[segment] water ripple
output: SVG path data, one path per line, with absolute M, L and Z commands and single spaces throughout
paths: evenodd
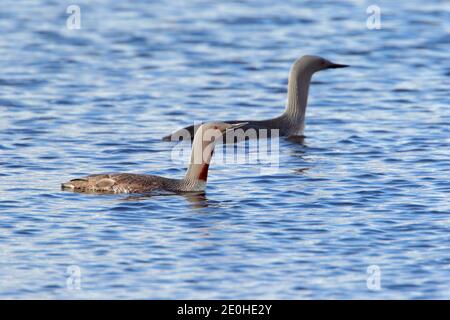
M 12 0 L 2 1 L 0 52 L 0 129 L 0 298 L 296 298 L 450 298 L 448 287 L 450 194 L 449 147 L 449 99 L 450 69 L 445 64 L 449 50 L 448 6 L 441 1 L 393 3 L 381 1 L 383 29 L 369 31 L 365 26 L 367 5 L 360 1 L 323 3 L 267 0 L 240 2 L 189 1 L 175 5 L 166 1 L 129 3 L 105 0 L 94 6 L 81 0 L 82 30 L 66 30 L 65 8 L 46 1 L 34 1 L 25 7 Z M 317 73 L 312 81 L 307 118 L 306 138 L 281 140 L 278 171 L 262 174 L 265 163 L 239 164 L 213 163 L 206 193 L 187 195 L 100 195 L 60 192 L 59 183 L 75 176 L 110 171 L 140 172 L 182 177 L 188 158 L 171 159 L 172 145 L 159 141 L 162 136 L 182 126 L 207 119 L 268 118 L 280 114 L 286 99 L 287 77 L 291 62 L 302 54 L 319 54 L 336 61 L 350 64 L 353 68 Z M 379 265 L 382 275 L 380 292 L 367 290 L 367 266 Z M 80 267 L 82 291 L 67 290 L 67 266 Z

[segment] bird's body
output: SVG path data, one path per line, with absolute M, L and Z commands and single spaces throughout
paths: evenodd
M 226 123 L 234 124 L 246 122 L 247 124 L 237 130 L 228 132 L 222 136 L 222 143 L 232 143 L 242 141 L 249 139 L 269 138 L 283 136 L 294 136 L 303 134 L 303 128 L 301 122 L 292 123 L 292 121 L 289 117 L 281 116 L 274 119 L 254 121 L 250 120 L 227 120 Z M 171 141 L 188 140 L 195 135 L 198 128 L 201 124 L 197 125 L 192 125 L 179 130 L 170 135 L 163 138 L 164 141 Z
M 81 178 L 72 179 L 68 182 L 61 185 L 63 189 L 67 189 L 82 192 L 105 193 L 148 193 L 158 191 L 181 192 L 197 192 L 205 190 L 208 174 L 209 164 L 213 154 L 216 139 L 212 139 L 220 136 L 228 130 L 242 127 L 246 123 L 230 124 L 219 122 L 203 124 L 196 132 L 192 148 L 191 158 L 189 166 L 184 178 L 180 179 L 167 178 L 154 175 L 127 173 L 110 173 L 89 175 Z
M 160 190 L 172 192 L 203 191 L 206 181 L 193 181 L 190 183 L 185 179 L 172 179 L 154 175 L 127 173 L 107 173 L 105 174 L 96 174 L 71 180 L 67 183 L 63 183 L 62 187 L 65 189 L 73 189 L 80 192 L 107 193 L 148 193 Z
M 270 137 L 275 134 L 279 136 L 295 136 L 304 134 L 305 118 L 309 87 L 312 76 L 315 72 L 325 69 L 346 67 L 348 65 L 335 64 L 323 58 L 315 56 L 304 56 L 295 61 L 291 68 L 288 83 L 288 94 L 286 107 L 284 113 L 278 117 L 265 120 L 228 120 L 224 122 L 233 124 L 236 123 L 247 122 L 247 125 L 243 126 L 238 132 L 232 133 L 237 139 L 229 136 L 229 132 L 223 141 L 230 142 L 242 140 L 244 136 L 251 138 Z M 163 140 L 168 141 L 175 141 L 191 139 L 192 140 L 199 125 L 195 126 L 191 125 L 164 137 Z M 247 133 L 249 129 L 253 129 L 253 132 Z

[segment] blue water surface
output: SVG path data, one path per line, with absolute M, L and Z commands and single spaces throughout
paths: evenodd
M 450 298 L 450 61 L 450 2 L 446 1 L 278 1 L 98 1 L 4 0 L 0 1 L 0 235 L 0 298 L 45 299 L 109 298 L 260 299 Z M 193 121 L 240 118 L 261 119 L 280 115 L 285 105 L 287 78 L 291 63 L 303 54 L 316 54 L 353 67 L 316 73 L 311 86 L 304 142 L 280 140 L 279 168 L 262 172 L 263 163 L 212 163 L 206 195 L 169 195 L 150 197 L 81 194 L 61 191 L 59 183 L 80 175 L 104 172 L 151 173 L 182 178 L 189 155 L 173 157 L 174 143 L 161 142 L 161 137 Z M 68 29 L 66 8 L 73 3 L 81 8 L 81 29 Z M 367 8 L 374 3 L 381 9 L 381 29 L 367 29 Z M 380 287 L 374 286 L 371 277 L 380 275 Z

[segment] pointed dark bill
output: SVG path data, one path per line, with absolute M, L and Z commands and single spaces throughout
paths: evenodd
M 342 68 L 349 67 L 349 65 L 343 64 L 339 64 L 333 63 L 327 68 Z

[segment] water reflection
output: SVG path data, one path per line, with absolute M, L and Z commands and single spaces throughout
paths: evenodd
M 192 208 L 204 208 L 208 207 L 208 199 L 205 192 L 195 192 L 177 193 L 161 192 L 156 193 L 136 195 L 130 195 L 120 199 L 124 201 L 144 201 L 152 198 L 161 197 L 168 197 L 168 196 L 172 197 L 179 196 L 185 198 Z
M 181 195 L 189 202 L 192 207 L 197 209 L 200 208 L 205 208 L 209 206 L 208 201 L 208 199 L 205 192 L 201 192 L 197 193 L 186 193 Z
M 301 145 L 305 145 L 305 140 L 306 136 L 302 135 L 295 135 L 293 136 L 287 137 L 286 139 L 291 142 Z

